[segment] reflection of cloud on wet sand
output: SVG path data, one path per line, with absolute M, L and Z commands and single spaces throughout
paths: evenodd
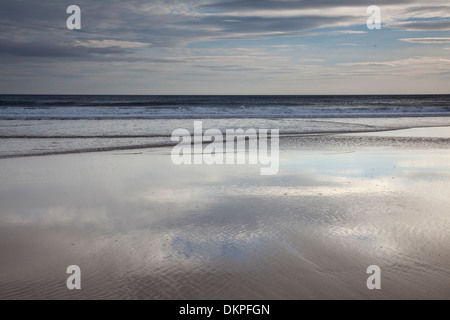
M 17 297 L 26 287 L 50 287 L 42 295 L 49 297 L 70 297 L 63 285 L 65 280 L 64 266 L 79 263 L 85 275 L 84 288 L 79 297 L 204 298 L 238 298 L 369 297 L 365 290 L 359 289 L 365 282 L 365 267 L 378 263 L 389 281 L 384 284 L 383 297 L 423 297 L 423 287 L 430 291 L 427 296 L 441 297 L 446 293 L 440 284 L 449 279 L 442 271 L 450 261 L 448 252 L 450 220 L 447 213 L 450 201 L 446 195 L 449 183 L 448 151 L 439 149 L 430 157 L 414 151 L 326 154 L 319 152 L 283 153 L 279 176 L 261 177 L 258 168 L 243 166 L 194 166 L 177 167 L 168 162 L 169 155 L 152 155 L 112 156 L 108 153 L 40 159 L 21 159 L 21 165 L 40 165 L 38 170 L 29 170 L 28 175 L 15 183 L 13 178 L 21 168 L 12 161 L 4 161 L 1 172 L 10 184 L 1 186 L 0 222 L 7 232 L 1 232 L 2 256 L 8 262 L 1 266 L 0 286 L 9 289 L 3 292 L 6 297 Z M 417 175 L 428 171 L 438 176 L 442 171 L 441 179 L 418 179 Z M 66 172 L 67 161 L 73 161 L 74 171 Z M 23 279 L 36 279 L 27 284 Z

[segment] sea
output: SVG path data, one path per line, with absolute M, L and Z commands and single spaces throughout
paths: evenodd
M 52 155 L 57 154 L 127 150 L 152 149 L 170 146 L 175 143 L 170 139 L 173 131 L 180 128 L 192 130 L 194 120 L 202 121 L 204 130 L 215 128 L 223 131 L 232 128 L 279 129 L 282 137 L 359 133 L 425 127 L 435 127 L 450 126 L 450 95 L 350 95 L 284 96 L 262 95 L 257 96 L 175 95 L 0 95 L 0 158 Z

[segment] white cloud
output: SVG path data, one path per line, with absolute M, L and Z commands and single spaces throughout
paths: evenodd
M 299 61 L 304 62 L 321 62 L 325 61 L 323 59 L 309 58 L 301 58 L 303 59 L 299 59 Z
M 348 30 L 335 30 L 337 31 L 332 31 L 328 33 L 330 34 L 364 34 L 368 32 L 364 31 Z
M 111 40 L 98 40 L 78 41 L 79 40 L 75 41 L 76 46 L 80 46 L 92 48 L 108 48 L 112 47 L 129 48 L 136 48 L 147 47 L 151 44 L 148 43 L 138 42 L 123 41 Z
M 410 57 L 412 58 L 403 59 L 388 61 L 374 61 L 364 62 L 344 63 L 337 64 L 340 66 L 347 66 L 345 67 L 354 66 L 389 66 L 393 67 L 400 66 L 421 65 L 428 64 L 437 64 L 435 63 L 442 64 L 449 63 L 450 61 L 449 59 L 437 57 Z
M 450 43 L 450 37 L 426 37 L 424 38 L 407 38 L 400 39 L 398 40 L 411 43 L 428 44 L 437 44 Z

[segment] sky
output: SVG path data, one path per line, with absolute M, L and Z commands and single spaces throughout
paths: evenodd
M 158 0 L 154 1 L 84 0 L 0 0 L 0 94 L 294 94 L 450 94 L 450 1 L 320 0 Z M 69 5 L 77 5 L 81 10 L 81 30 L 68 30 L 66 22 L 71 15 L 66 12 Z M 381 29 L 369 29 L 367 7 L 376 4 L 381 10 Z

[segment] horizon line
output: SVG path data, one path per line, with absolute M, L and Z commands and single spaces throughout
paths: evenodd
M 89 93 L 85 94 L 75 93 L 77 94 L 69 93 L 4 93 L 0 93 L 1 96 L 57 96 L 404 96 L 408 95 L 408 96 L 441 95 L 450 95 L 450 93 L 385 93 L 362 93 L 352 94 L 348 93 L 338 94 L 117 94 Z

